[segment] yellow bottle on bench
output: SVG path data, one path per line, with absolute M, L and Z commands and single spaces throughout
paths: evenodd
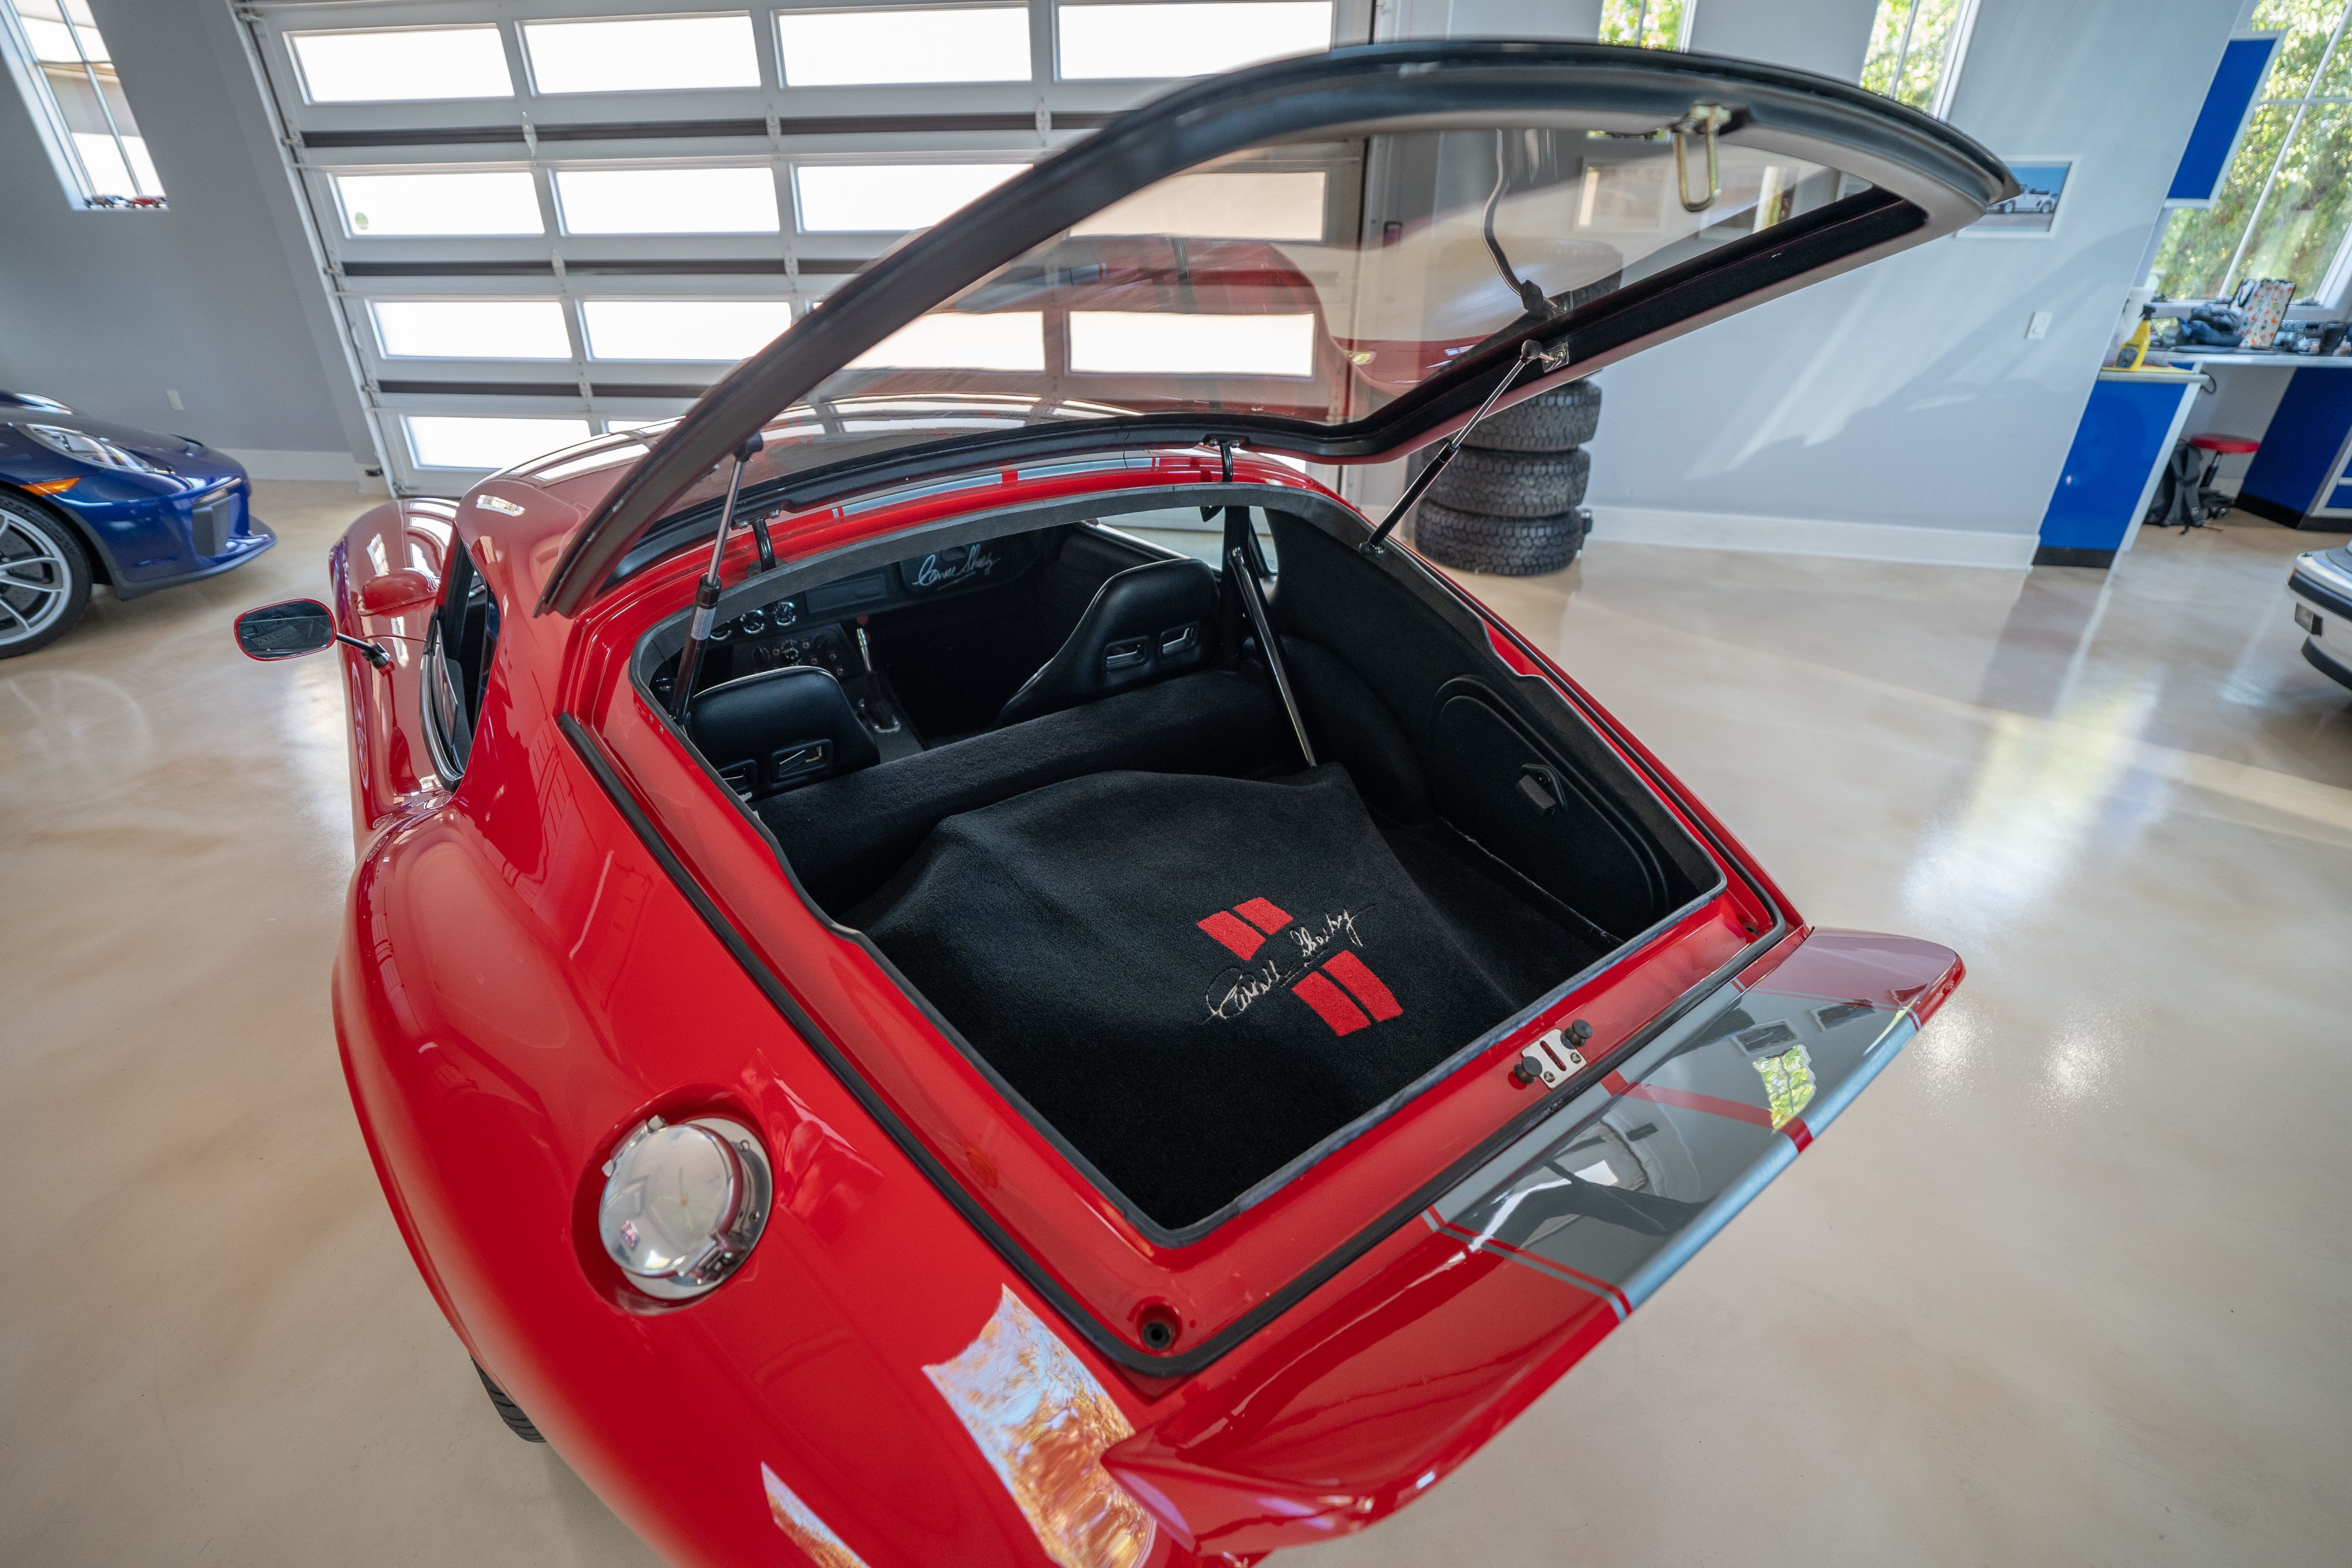
M 2147 364 L 2151 334 L 2151 320 L 2144 316 L 2132 334 L 2118 350 L 2115 363 L 2116 369 L 2129 371 L 2153 368 Z

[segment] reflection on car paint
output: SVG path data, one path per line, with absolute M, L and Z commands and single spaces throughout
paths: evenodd
M 1777 1132 L 1805 1109 L 1814 1096 L 1816 1083 L 1806 1048 L 1798 1044 L 1780 1055 L 1768 1057 L 1750 1062 L 1764 1081 L 1771 1127 Z
M 846 1235 L 851 1218 L 882 1183 L 882 1175 L 826 1122 L 814 1114 L 800 1096 L 779 1078 L 773 1086 L 798 1115 L 789 1133 L 781 1141 L 777 1158 L 776 1205 L 779 1211 L 793 1214 L 821 1239 L 835 1240 Z
M 778 1527 L 817 1568 L 868 1568 L 863 1560 L 765 1464 L 761 1464 L 761 1474 L 772 1517 Z
M 1132 1568 L 1148 1556 L 1157 1532 L 1150 1516 L 1099 1464 L 1104 1449 L 1134 1435 L 1132 1425 L 1085 1365 L 1035 1314 L 1004 1287 L 998 1307 L 974 1340 L 952 1360 L 924 1368 L 1013 1499 L 1045 1550 L 1063 1568 Z
M 1912 1009 L 1744 989 L 1734 984 L 1561 1109 L 1423 1212 L 1430 1228 L 1607 1300 L 1622 1321 L 1809 1144 L 1917 1030 Z

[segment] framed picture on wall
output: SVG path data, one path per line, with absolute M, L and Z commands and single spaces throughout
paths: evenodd
M 1983 218 L 1958 232 L 1967 237 L 2046 237 L 2055 230 L 2075 162 L 2071 156 L 2003 160 L 2021 189 L 2019 195 L 1989 207 Z

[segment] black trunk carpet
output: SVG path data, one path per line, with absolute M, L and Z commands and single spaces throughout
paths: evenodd
M 1503 967 L 1468 949 L 1384 841 L 1343 768 L 1327 766 L 1280 782 L 1111 771 L 1061 782 L 940 821 L 905 865 L 849 915 L 1026 1102 L 1140 1211 L 1171 1230 L 1205 1219 L 1323 1138 L 1388 1099 L 1570 970 L 1537 983 L 1524 960 Z

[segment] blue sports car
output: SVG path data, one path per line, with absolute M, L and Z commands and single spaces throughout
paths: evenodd
M 79 416 L 51 398 L 0 391 L 0 660 L 29 653 L 65 634 L 84 614 L 94 582 L 103 582 L 125 599 L 226 570 L 270 548 L 276 536 L 249 514 L 249 483 L 240 464 L 191 438 L 159 434 Z

